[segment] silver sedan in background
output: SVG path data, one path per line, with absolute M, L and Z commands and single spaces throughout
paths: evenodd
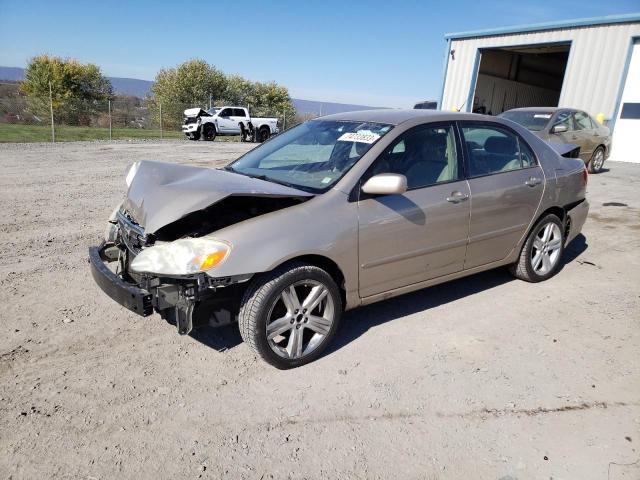
M 588 167 L 590 173 L 599 173 L 602 169 L 605 161 L 609 156 L 611 149 L 611 133 L 608 127 L 600 124 L 584 111 L 574 109 L 546 107 L 530 107 L 508 110 L 498 116 L 515 122 L 525 127 L 544 140 L 554 143 L 567 144 L 573 144 L 580 147 L 579 155 Z
M 310 121 L 282 133 L 220 170 L 144 161 L 133 165 L 126 176 L 127 194 L 108 222 L 103 244 L 88 249 L 93 277 L 102 290 L 120 304 L 144 317 L 157 312 L 185 335 L 202 323 L 217 325 L 238 321 L 242 337 L 261 358 L 279 368 L 296 367 L 316 359 L 335 336 L 343 311 L 497 267 L 508 266 L 514 277 L 531 282 L 545 281 L 559 270 L 565 246 L 579 234 L 587 216 L 586 169 L 582 160 L 561 157 L 550 145 L 514 122 L 481 115 L 421 110 L 375 110 L 334 115 Z

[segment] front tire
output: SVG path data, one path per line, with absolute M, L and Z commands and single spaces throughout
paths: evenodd
M 203 139 L 207 141 L 214 141 L 216 137 L 217 133 L 215 127 L 212 125 L 206 125 L 203 130 Z
M 301 366 L 318 358 L 334 336 L 342 314 L 342 299 L 336 283 L 326 271 L 312 265 L 297 262 L 284 265 L 271 272 L 257 275 L 247 289 L 243 297 L 239 314 L 239 325 L 242 338 L 263 360 L 279 369 L 287 369 Z
M 189 139 L 193 141 L 198 141 L 200 138 L 200 131 L 195 131 L 197 132 L 189 133 L 188 135 Z
M 588 164 L 588 169 L 589 173 L 600 173 L 603 167 L 605 159 L 605 152 L 603 147 L 598 147 L 593 153 L 591 158 Z
M 531 231 L 522 248 L 518 261 L 510 267 L 511 274 L 522 280 L 530 282 L 538 282 L 546 280 L 556 274 L 559 268 L 564 249 L 564 226 L 560 219 L 554 214 L 548 214 L 541 218 Z

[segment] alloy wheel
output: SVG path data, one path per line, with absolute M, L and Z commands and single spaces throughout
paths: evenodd
M 327 287 L 320 282 L 313 280 L 302 280 L 286 287 L 275 300 L 270 308 L 266 326 L 267 341 L 272 350 L 281 357 L 289 359 L 297 359 L 309 354 L 319 347 L 332 328 L 336 312 L 334 303 Z
M 604 162 L 604 153 L 602 149 L 598 149 L 595 155 L 594 162 L 593 161 L 594 169 L 595 171 L 599 171 L 602 167 Z
M 562 243 L 562 235 L 559 226 L 555 223 L 549 222 L 540 229 L 534 240 L 531 252 L 531 265 L 535 273 L 539 275 L 545 275 L 553 269 L 559 260 Z

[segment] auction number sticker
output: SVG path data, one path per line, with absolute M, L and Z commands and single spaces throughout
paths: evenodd
M 551 114 L 534 114 L 534 118 L 538 118 L 547 119 L 551 118 Z
M 353 133 L 346 133 L 341 136 L 338 141 L 352 142 L 356 142 L 369 144 L 373 143 L 381 137 L 377 134 L 370 131 L 360 131 Z

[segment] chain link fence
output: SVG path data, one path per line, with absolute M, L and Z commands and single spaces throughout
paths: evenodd
M 163 104 L 151 98 L 143 99 L 131 96 L 115 96 L 112 100 L 98 101 L 86 101 L 70 98 L 58 102 L 54 95 L 43 98 L 28 98 L 19 88 L 19 83 L 0 83 L 0 142 L 47 142 L 99 140 L 154 139 L 187 139 L 181 130 L 185 109 L 197 107 L 208 109 L 210 105 L 176 104 Z M 248 105 L 251 116 L 259 117 L 274 117 L 278 119 L 278 125 L 281 131 L 292 127 L 300 121 L 293 111 L 274 112 L 263 109 L 253 109 Z M 241 141 L 239 136 L 218 137 L 216 141 Z

